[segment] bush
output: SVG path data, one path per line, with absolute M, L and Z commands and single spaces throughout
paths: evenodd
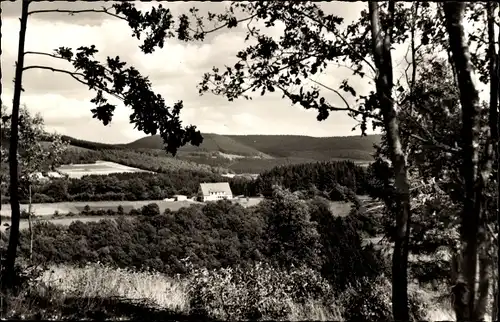
M 160 209 L 157 203 L 151 203 L 147 205 L 146 205 L 141 208 L 141 214 L 144 216 L 148 217 L 152 217 L 160 214 Z
M 389 279 L 382 275 L 373 279 L 365 278 L 355 284 L 344 292 L 339 300 L 342 304 L 343 310 L 342 314 L 345 321 L 392 321 L 391 289 L 392 289 Z M 418 292 L 410 291 L 409 293 L 410 321 L 418 321 L 425 320 L 426 316 L 427 307 Z
M 348 218 L 351 219 L 353 224 L 357 231 L 366 237 L 375 237 L 380 234 L 384 234 L 384 228 L 383 224 L 380 219 L 373 216 L 367 215 L 367 214 L 364 208 L 352 208 L 349 214 Z
M 188 286 L 192 313 L 208 315 L 216 319 L 231 320 L 254 320 L 258 319 L 269 320 L 285 320 L 292 319 L 292 315 L 298 311 L 297 306 L 305 306 L 309 303 L 316 303 L 325 308 L 332 306 L 329 300 L 333 299 L 333 292 L 328 283 L 315 271 L 311 269 L 292 269 L 288 272 L 279 271 L 266 264 L 259 263 L 247 269 L 239 267 L 214 270 L 201 269 L 193 271 Z M 307 316 L 295 316 L 294 319 L 307 319 Z
M 21 219 L 27 219 L 29 218 L 29 214 L 28 211 L 24 210 L 22 210 L 20 216 Z

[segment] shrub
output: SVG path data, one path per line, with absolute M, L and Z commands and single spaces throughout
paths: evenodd
M 375 237 L 380 234 L 384 234 L 384 228 L 383 224 L 380 219 L 373 216 L 367 214 L 364 208 L 357 208 L 353 207 L 350 212 L 348 217 L 352 220 L 353 225 L 355 226 L 357 231 L 366 237 Z
M 300 269 L 292 268 L 289 272 L 279 271 L 266 264 L 258 263 L 246 269 L 241 267 L 212 270 L 202 269 L 193 271 L 188 286 L 192 313 L 208 315 L 216 319 L 233 320 L 251 319 L 276 320 L 284 320 L 291 319 L 293 313 L 297 311 L 297 306 L 306 306 L 310 303 L 319 303 L 323 308 L 330 307 L 333 293 L 328 283 L 318 273 L 311 269 Z M 297 317 L 294 318 L 307 319 L 307 316 Z
M 157 203 L 151 203 L 147 205 L 146 205 L 141 208 L 141 214 L 144 216 L 149 217 L 153 217 L 160 214 L 160 209 Z
M 28 211 L 24 210 L 22 210 L 20 216 L 21 219 L 27 219 L 29 218 L 29 214 Z
M 345 291 L 341 296 L 339 300 L 343 309 L 342 313 L 344 321 L 392 321 L 391 291 L 391 284 L 388 278 L 382 275 L 372 279 L 365 278 L 354 284 Z M 425 320 L 427 308 L 419 293 L 413 290 L 409 290 L 410 321 L 416 321 Z

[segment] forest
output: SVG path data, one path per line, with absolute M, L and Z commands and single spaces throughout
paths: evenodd
M 26 51 L 34 15 L 67 13 L 76 25 L 80 11 L 51 4 L 52 10 L 37 9 L 30 1 L 18 2 L 19 34 L 11 110 L 2 113 L 2 177 L 2 194 L 8 195 L 12 213 L 8 234 L 2 234 L 2 299 L 4 316 L 15 318 L 134 318 L 136 310 L 169 319 L 276 320 L 417 321 L 421 320 L 496 321 L 500 313 L 499 234 L 499 156 L 500 12 L 498 2 L 297 2 L 293 1 L 209 3 L 141 7 L 130 1 L 82 11 L 125 22 L 121 27 L 131 34 L 145 60 L 152 63 L 154 54 L 167 57 L 171 43 L 210 46 L 217 37 L 234 36 L 234 51 L 204 67 L 194 91 L 208 101 L 211 94 L 232 104 L 259 107 L 266 99 L 285 102 L 308 111 L 319 122 L 342 116 L 350 117 L 358 134 L 379 133 L 374 153 L 366 153 L 362 145 L 347 152 L 330 140 L 332 154 L 311 142 L 309 148 L 299 137 L 291 146 L 277 136 L 267 142 L 255 136 L 208 136 L 205 145 L 219 151 L 203 151 L 203 132 L 194 124 L 183 124 L 190 102 L 187 97 L 172 98 L 156 92 L 159 84 L 126 62 L 126 52 L 107 51 L 102 55 L 96 45 L 61 46 L 49 52 Z M 40 117 L 27 118 L 30 108 L 21 104 L 29 89 L 28 74 L 34 70 L 66 75 L 90 90 L 91 116 L 107 127 L 122 107 L 128 108 L 130 124 L 173 156 L 159 160 L 157 151 L 99 148 L 81 159 L 105 158 L 145 167 L 160 173 L 53 181 L 45 189 L 32 174 L 50 170 L 74 157 L 64 156 L 69 144 L 57 134 L 48 134 Z M 189 193 L 199 179 L 214 179 L 226 171 L 261 173 L 256 181 L 234 180 L 235 193 L 265 195 L 265 201 L 249 209 L 224 201 L 159 213 L 157 204 L 147 206 L 134 216 L 92 223 L 74 222 L 68 227 L 37 223 L 20 232 L 20 203 L 35 192 L 48 198 L 103 198 L 107 194 L 130 197 L 161 196 L 178 191 Z M 229 153 L 232 147 L 243 153 L 242 163 L 200 164 L 180 158 L 182 153 Z M 328 204 L 333 199 L 352 203 L 349 215 L 332 213 Z M 335 159 L 361 157 L 374 162 L 364 171 L 351 162 L 330 162 Z M 146 295 L 147 275 L 170 286 Z M 134 285 L 135 293 L 115 287 L 120 276 Z M 64 279 L 45 277 L 57 270 L 68 273 Z M 42 56 L 48 59 L 38 65 L 28 58 Z M 52 60 L 67 63 L 66 70 L 50 64 Z M 285 113 L 273 116 L 273 122 L 285 122 Z M 171 297 L 155 307 L 149 300 Z M 249 161 L 255 153 L 261 157 L 258 165 Z M 359 194 L 368 195 L 371 200 L 361 202 Z M 318 163 L 303 162 L 313 156 Z
M 180 150 L 175 157 L 170 156 L 160 149 L 150 149 L 148 144 L 133 144 L 122 146 L 102 145 L 98 143 L 74 139 L 62 136 L 62 140 L 68 143 L 69 147 L 64 155 L 61 155 L 60 164 L 94 163 L 99 160 L 114 162 L 141 169 L 156 172 L 167 172 L 172 170 L 181 169 L 199 171 L 207 171 L 217 173 L 237 173 L 241 174 L 248 173 L 256 174 L 270 170 L 277 166 L 295 164 L 311 163 L 320 161 L 341 160 L 351 160 L 364 163 L 371 162 L 374 149 L 372 141 L 378 141 L 371 138 L 358 142 L 357 137 L 339 138 L 326 138 L 319 144 L 312 138 L 304 138 L 305 144 L 312 149 L 319 147 L 317 151 L 297 151 L 297 146 L 290 143 L 290 147 L 270 147 L 266 150 L 275 153 L 278 157 L 255 157 L 264 154 L 256 150 L 252 156 L 245 156 L 235 143 L 226 149 L 220 147 L 221 142 L 219 136 L 215 136 L 219 141 L 213 142 L 216 147 L 210 146 L 203 150 L 198 151 L 194 149 Z M 225 157 L 218 153 L 223 151 L 230 152 L 240 157 L 233 159 Z M 276 145 L 280 145 L 279 137 L 265 136 L 265 141 L 276 139 Z M 326 139 L 330 139 L 340 147 L 333 150 Z M 213 139 L 214 135 L 210 135 L 207 139 Z M 154 140 L 154 136 L 145 139 Z M 295 141 L 292 137 L 289 141 Z
M 145 207 L 133 217 L 102 220 L 98 222 L 84 223 L 77 220 L 67 226 L 60 226 L 49 223 L 40 223 L 35 226 L 35 239 L 32 262 L 42 264 L 69 264 L 79 266 L 97 262 L 116 268 L 134 268 L 138 270 L 153 270 L 172 276 L 189 274 L 191 270 L 203 268 L 210 270 L 231 267 L 252 267 L 256 262 L 278 267 L 310 267 L 329 283 L 338 295 L 347 289 L 350 283 L 366 283 L 362 278 L 378 276 L 381 271 L 388 269 L 388 263 L 380 259 L 373 250 L 362 248 L 361 227 L 362 215 L 355 211 L 348 217 L 333 217 L 326 199 L 319 197 L 311 199 L 276 187 L 268 200 L 258 206 L 247 208 L 225 201 L 203 205 L 195 205 L 173 212 L 168 209 L 162 214 L 154 203 Z M 20 256 L 29 258 L 29 234 L 23 230 L 20 239 Z M 313 284 L 307 294 L 314 294 L 317 286 Z M 2 233 L 2 243 L 7 243 L 7 236 Z M 355 307 L 348 313 L 356 317 Z M 368 299 L 356 305 L 367 304 Z M 184 259 L 190 257 L 189 266 Z M 323 294 L 316 294 L 322 300 Z
M 268 195 L 273 185 L 278 184 L 293 191 L 314 189 L 319 192 L 323 192 L 334 201 L 338 200 L 334 191 L 338 190 L 337 185 L 344 186 L 359 194 L 364 194 L 366 190 L 364 174 L 365 170 L 351 162 L 345 162 L 329 162 L 305 164 L 294 166 L 281 166 L 263 173 L 255 180 L 242 177 L 226 178 L 214 173 L 180 169 L 176 171 L 171 170 L 153 174 L 141 172 L 133 173 L 121 173 L 105 175 L 86 175 L 79 179 L 73 178 L 59 178 L 41 182 L 31 186 L 31 202 L 36 203 L 45 203 L 79 201 L 161 200 L 179 194 L 196 197 L 201 182 L 229 182 L 234 196 L 243 195 L 247 197 L 255 197 L 261 195 Z M 27 204 L 29 200 L 29 187 L 25 186 L 20 189 L 19 197 L 22 203 Z M 9 203 L 9 193 L 6 186 L 2 190 L 2 203 Z

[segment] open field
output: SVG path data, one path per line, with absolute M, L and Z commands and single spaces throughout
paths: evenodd
M 265 199 L 263 198 L 258 197 L 254 197 L 252 198 L 244 198 L 232 199 L 233 203 L 237 203 L 243 206 L 244 207 L 249 207 L 257 205 L 263 200 Z
M 201 204 L 203 203 L 192 201 L 174 201 L 150 200 L 148 201 L 110 201 L 88 202 L 75 202 L 47 203 L 33 204 L 32 206 L 37 219 L 34 219 L 35 222 L 49 221 L 55 224 L 67 225 L 77 220 L 84 222 L 98 221 L 102 219 L 112 219 L 116 216 L 105 216 L 107 217 L 95 216 L 91 217 L 85 216 L 75 216 L 60 218 L 54 218 L 53 216 L 56 211 L 61 215 L 71 213 L 78 214 L 83 211 L 87 204 L 91 210 L 111 210 L 116 211 L 120 204 L 126 214 L 133 209 L 139 209 L 147 204 L 154 203 L 158 204 L 161 212 L 163 212 L 167 209 L 175 211 L 183 207 L 188 207 L 193 204 Z M 333 214 L 337 216 L 347 216 L 353 204 L 346 202 L 330 202 L 330 208 Z M 244 208 L 258 205 L 264 198 L 241 198 L 231 200 L 235 203 L 240 203 Z M 11 214 L 11 209 L 10 204 L 4 204 L 1 208 L 1 214 L 2 218 L 10 218 Z M 28 229 L 28 220 L 21 220 L 20 229 Z M 28 205 L 21 205 L 21 210 L 27 210 Z M 2 221 L 1 231 L 6 231 Z
M 52 216 L 56 211 L 62 214 L 74 213 L 77 214 L 84 210 L 85 206 L 88 205 L 91 210 L 106 210 L 110 209 L 116 211 L 120 205 L 124 208 L 124 212 L 128 212 L 132 209 L 138 209 L 148 204 L 153 203 L 157 203 L 162 213 L 167 208 L 173 211 L 175 211 L 183 207 L 189 207 L 191 204 L 198 203 L 193 201 L 174 201 L 152 200 L 147 200 L 145 201 L 105 201 L 71 202 L 49 203 L 44 203 L 32 204 L 33 210 L 36 216 Z M 11 208 L 9 203 L 1 205 L 0 215 L 4 217 L 11 217 Z M 28 205 L 25 204 L 21 205 L 21 210 L 28 210 Z
M 90 210 L 111 210 L 116 211 L 118 206 L 122 206 L 125 213 L 129 212 L 133 209 L 139 209 L 144 206 L 153 203 L 158 204 L 161 213 L 168 209 L 175 211 L 183 207 L 188 207 L 193 204 L 200 204 L 200 202 L 192 201 L 175 201 L 153 200 L 147 200 L 145 201 L 94 201 L 47 203 L 36 203 L 32 204 L 32 210 L 36 216 L 52 216 L 57 211 L 60 215 L 71 213 L 77 214 L 83 211 L 86 205 L 90 206 Z M 257 205 L 264 198 L 249 198 L 248 202 L 245 197 L 241 199 L 236 199 L 233 201 L 241 204 L 246 207 Z M 3 217 L 11 217 L 11 209 L 10 204 L 1 204 L 0 215 Z M 28 204 L 21 204 L 21 211 L 28 210 Z
M 116 211 L 121 204 L 124 212 L 127 213 L 134 209 L 139 209 L 147 204 L 154 203 L 158 204 L 161 213 L 168 209 L 175 211 L 183 207 L 188 207 L 193 204 L 200 204 L 200 202 L 192 201 L 175 201 L 153 200 L 147 200 L 145 201 L 94 201 L 47 203 L 36 203 L 32 204 L 33 213 L 37 216 L 52 216 L 57 211 L 60 215 L 71 213 L 77 214 L 84 211 L 85 206 L 89 206 L 91 210 L 111 210 Z M 347 202 L 330 202 L 330 209 L 334 215 L 344 216 L 348 214 L 352 204 Z M 251 207 L 259 204 L 264 198 L 258 197 L 244 198 L 233 199 L 232 202 L 241 204 L 244 207 Z M 10 204 L 2 204 L 0 211 L 0 217 L 11 217 L 11 209 Z M 28 211 L 28 205 L 21 204 L 21 211 Z
M 100 216 L 95 216 L 93 217 L 76 217 L 54 218 L 50 218 L 34 219 L 33 222 L 34 224 L 38 223 L 47 222 L 54 223 L 52 224 L 67 226 L 76 221 L 80 221 L 84 223 L 92 222 L 96 222 L 103 219 L 114 219 L 119 217 L 113 216 L 106 217 Z M 24 230 L 29 228 L 29 224 L 27 220 L 21 220 L 20 225 L 20 230 Z M 0 227 L 0 231 L 5 232 L 8 227 L 3 224 Z M 121 216 L 121 218 L 132 218 L 134 217 L 128 216 Z
M 67 175 L 71 178 L 80 178 L 86 175 L 106 175 L 114 173 L 137 172 L 151 172 L 149 171 L 139 169 L 112 162 L 104 161 L 97 161 L 93 164 L 79 164 L 63 165 L 57 169 L 60 172 Z

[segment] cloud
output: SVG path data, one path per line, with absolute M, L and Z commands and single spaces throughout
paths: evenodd
M 119 56 L 151 80 L 154 90 L 162 95 L 169 105 L 181 99 L 185 105 L 180 117 L 185 124 L 195 124 L 204 132 L 228 134 L 300 134 L 318 136 L 351 135 L 360 133 L 350 131 L 356 123 L 343 112 L 333 112 L 325 122 L 316 121 L 317 112 L 292 105 L 288 99 L 284 99 L 277 93 L 255 96 L 252 101 L 238 100 L 229 103 L 225 98 L 207 94 L 200 96 L 196 87 L 201 80 L 203 73 L 211 71 L 212 66 L 222 67 L 236 63 L 235 54 L 249 44 L 244 42 L 246 26 L 242 25 L 237 28 L 220 30 L 201 42 L 187 43 L 168 38 L 163 49 L 158 49 L 152 54 L 144 55 L 138 47 L 140 41 L 131 37 L 131 31 L 126 22 L 98 13 L 71 16 L 59 13 L 47 13 L 30 16 L 27 33 L 26 50 L 49 52 L 58 47 L 65 46 L 74 48 L 94 44 L 100 52 L 96 57 L 101 60 L 108 56 Z M 107 142 L 125 142 L 145 135 L 133 129 L 129 122 L 130 110 L 119 103 L 111 125 L 106 127 L 92 117 L 90 100 L 95 94 L 68 76 L 43 70 L 31 70 L 24 73 L 22 101 L 32 110 L 41 112 L 48 128 L 83 139 Z M 19 31 L 20 2 L 2 2 L 3 20 L 2 48 L 3 102 L 9 105 L 12 99 L 14 69 Z M 315 80 L 336 89 L 342 80 L 348 78 L 358 94 L 366 94 L 375 87 L 368 79 L 352 78 L 352 71 L 346 68 L 332 65 L 323 74 L 315 76 Z M 366 8 L 366 3 L 334 2 L 324 2 L 320 4 L 326 13 L 332 13 L 343 17 L 349 22 L 359 16 L 359 10 Z M 162 5 L 171 9 L 174 16 L 194 6 L 199 7 L 202 14 L 208 11 L 222 12 L 227 3 L 211 3 L 163 2 Z M 110 7 L 110 3 L 60 2 L 41 2 L 31 4 L 33 10 L 49 8 L 75 9 L 98 8 L 102 5 Z M 59 68 L 71 68 L 67 62 L 37 55 L 26 55 L 26 65 L 47 65 Z M 343 107 L 345 103 L 334 93 L 323 89 L 322 93 L 332 104 Z M 406 47 L 401 45 L 393 51 L 395 64 L 402 60 Z M 279 22 L 276 27 L 266 31 L 275 38 L 281 35 L 283 27 Z M 159 3 L 136 3 L 140 8 L 148 8 Z M 346 97 L 350 105 L 356 103 L 354 97 Z

